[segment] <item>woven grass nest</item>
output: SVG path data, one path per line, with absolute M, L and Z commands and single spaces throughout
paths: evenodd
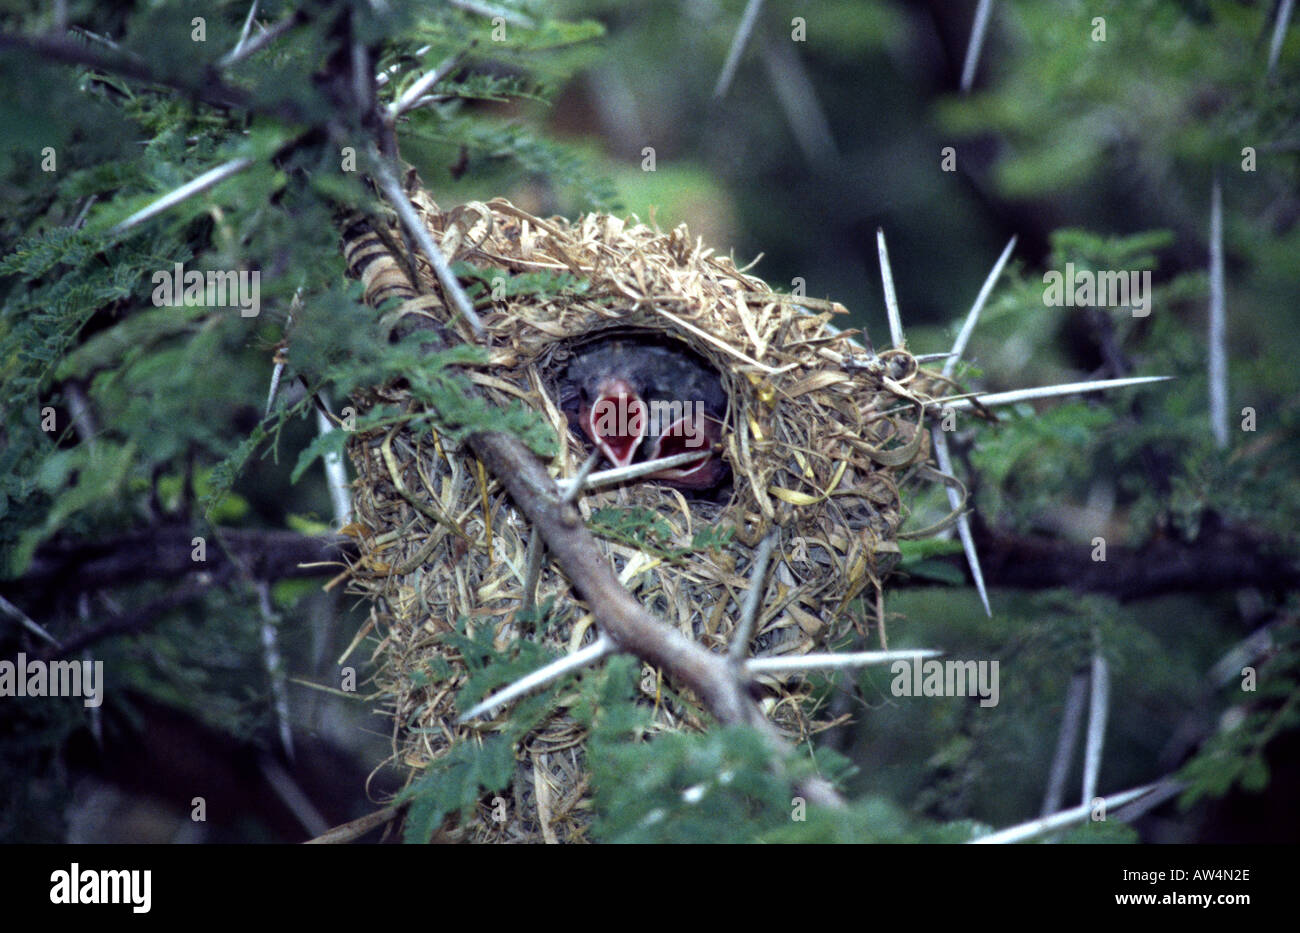
M 530 294 L 480 307 L 486 341 L 449 315 L 430 267 L 419 259 L 414 289 L 390 248 L 403 240 L 395 222 L 370 221 L 371 234 L 344 242 L 349 265 L 374 305 L 393 295 L 405 299 L 394 315 L 432 315 L 468 342 L 487 347 L 490 361 L 468 372 L 489 399 L 503 406 L 519 400 L 549 420 L 561 442 L 549 469 L 554 477 L 572 477 L 589 454 L 588 444 L 570 431 L 555 391 L 572 347 L 600 336 L 626 331 L 681 342 L 717 369 L 729 397 L 722 454 L 732 470 L 732 486 L 714 501 L 645 480 L 586 492 L 578 503 L 583 517 L 638 514 L 652 518 L 657 534 L 603 536 L 596 521 L 597 539 L 630 591 L 661 619 L 712 650 L 723 651 L 735 626 L 758 545 L 770 533 L 776 538 L 771 575 L 752 644 L 753 655 L 781 655 L 842 647 L 880 628 L 882 581 L 897 561 L 899 528 L 905 514 L 898 487 L 930 457 L 921 404 L 937 380 L 902 349 L 875 354 L 829 322 L 845 310 L 838 304 L 778 293 L 690 237 L 684 225 L 668 231 L 595 213 L 576 220 L 539 219 L 501 199 L 441 212 L 410 176 L 411 201 L 450 262 L 467 262 L 488 274 L 567 273 L 587 284 L 566 294 Z M 535 603 L 552 602 L 551 623 L 540 637 L 521 615 L 530 529 L 504 492 L 469 451 L 428 430 L 427 423 L 352 435 L 348 450 L 356 468 L 354 529 L 361 550 L 348 585 L 373 603 L 364 633 L 374 639 L 375 686 L 394 717 L 394 759 L 413 778 L 461 737 L 494 730 L 494 720 L 459 726 L 455 699 L 467 675 L 464 661 L 444 637 L 458 620 L 493 628 L 496 647 L 539 637 L 561 655 L 594 639 L 593 617 L 557 568 L 544 562 Z M 450 829 L 452 837 L 475 841 L 582 841 L 589 819 L 581 730 L 561 706 L 516 750 L 518 769 L 504 823 L 494 820 L 486 801 L 475 818 Z M 799 676 L 763 676 L 765 713 L 796 741 L 820 729 L 804 703 L 810 689 Z M 640 683 L 658 729 L 700 729 L 708 720 L 689 693 L 668 699 L 648 665 Z M 411 403 L 401 388 L 377 387 L 357 403 Z

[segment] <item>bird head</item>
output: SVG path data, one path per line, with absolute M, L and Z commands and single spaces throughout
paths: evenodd
M 624 378 L 612 376 L 601 380 L 590 400 L 584 398 L 579 415 L 579 424 L 586 435 L 605 455 L 614 466 L 621 467 L 631 464 L 645 436 L 647 415 L 646 404 L 634 386 Z
M 572 426 L 583 433 L 616 468 L 681 453 L 699 452 L 699 461 L 652 473 L 646 479 L 688 489 L 708 490 L 718 485 L 730 472 L 719 451 L 728 402 L 717 373 L 702 359 L 681 344 L 619 336 L 590 342 L 574 350 L 560 384 L 560 402 Z
M 699 402 L 689 413 L 673 421 L 652 436 L 646 456 L 648 460 L 699 451 L 699 460 L 659 471 L 646 478 L 690 489 L 706 489 L 718 484 L 728 469 L 720 457 L 722 430 L 722 422 L 706 412 Z

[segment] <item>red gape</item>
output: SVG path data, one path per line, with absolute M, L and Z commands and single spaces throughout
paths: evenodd
M 665 469 L 652 474 L 647 478 L 665 481 L 681 487 L 704 489 L 712 486 L 719 481 L 727 467 L 717 455 L 715 449 L 721 442 L 722 423 L 704 412 L 698 412 L 680 419 L 652 440 L 646 459 L 651 460 L 696 451 L 702 455 L 699 461 L 678 467 Z
M 604 453 L 615 466 L 621 467 L 630 465 L 645 436 L 647 416 L 645 403 L 633 387 L 624 379 L 613 377 L 603 381 L 597 389 L 597 395 L 590 408 L 582 408 L 580 412 L 580 424 L 586 434 Z
M 572 426 L 581 431 L 613 466 L 620 467 L 677 454 L 698 452 L 699 460 L 653 473 L 644 479 L 693 490 L 711 490 L 731 473 L 722 455 L 721 443 L 728 402 L 718 374 L 703 359 L 679 344 L 637 337 L 612 337 L 591 342 L 574 350 L 559 386 L 560 404 Z

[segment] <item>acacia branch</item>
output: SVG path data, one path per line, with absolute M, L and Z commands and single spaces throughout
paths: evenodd
M 172 74 L 162 74 L 144 60 L 128 53 L 103 54 L 78 42 L 57 36 L 31 36 L 0 32 L 0 50 L 26 51 L 43 60 L 84 67 L 147 83 L 165 86 L 182 92 L 199 101 L 221 108 L 266 113 L 294 123 L 308 122 L 302 109 L 295 103 L 286 99 L 268 103 L 260 102 L 245 90 L 227 83 L 213 67 L 208 66 Z
M 1285 590 L 1300 588 L 1300 560 L 1281 542 L 1271 541 L 1250 530 L 1206 520 L 1197 541 L 1188 543 L 1160 538 L 1135 548 L 1108 544 L 1105 561 L 1094 560 L 1092 545 L 1038 536 L 1019 536 L 976 527 L 976 541 L 981 555 L 985 577 L 989 585 L 1034 590 L 1064 588 L 1110 595 L 1122 601 L 1145 598 L 1172 592 L 1214 592 L 1249 586 Z
M 775 752 L 783 756 L 791 751 L 777 728 L 765 718 L 749 693 L 750 680 L 740 665 L 711 652 L 654 617 L 620 583 L 607 559 L 601 554 L 575 505 L 566 501 L 540 461 L 514 436 L 499 432 L 479 432 L 467 438 L 471 449 L 507 490 L 515 504 L 540 533 L 556 563 L 587 602 L 600 628 L 619 648 L 659 668 L 695 693 L 719 722 L 752 726 L 763 735 Z M 799 789 L 811 802 L 842 807 L 843 802 L 830 783 L 819 777 L 799 781 Z
M 207 536 L 207 560 L 194 561 L 192 538 L 202 533 L 186 526 L 150 526 L 112 539 L 93 541 L 55 541 L 39 547 L 22 578 L 0 582 L 0 593 L 29 607 L 80 592 L 125 586 L 151 580 L 172 580 L 198 573 L 222 575 L 236 562 L 256 579 L 273 580 L 323 575 L 333 570 L 320 565 L 334 562 L 340 569 L 345 558 L 356 555 L 355 542 L 343 535 L 310 536 L 291 531 L 252 529 L 221 529 Z

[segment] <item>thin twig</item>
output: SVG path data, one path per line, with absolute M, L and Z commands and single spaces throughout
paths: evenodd
M 62 648 L 61 642 L 29 617 L 19 608 L 0 595 L 0 609 L 17 621 L 25 628 L 40 638 L 57 648 Z
M 451 309 L 461 316 L 469 325 L 476 337 L 483 339 L 487 331 L 467 295 L 452 271 L 445 257 L 412 207 L 392 169 L 372 146 L 371 151 L 371 161 L 382 189 L 407 230 L 432 266 Z
M 754 557 L 749 586 L 737 625 L 732 635 L 728 653 L 733 661 L 738 662 L 744 658 L 754 634 L 765 588 L 764 583 L 771 556 L 777 537 L 776 532 L 770 532 L 761 542 Z
M 0 50 L 14 48 L 33 52 L 44 60 L 85 67 L 179 90 L 213 106 L 239 109 L 270 115 L 293 124 L 313 123 L 313 119 L 295 102 L 286 98 L 263 101 L 256 100 L 248 91 L 223 81 L 205 69 L 190 69 L 167 74 L 158 73 L 138 55 L 124 50 L 118 51 L 115 57 L 106 56 L 80 43 L 58 36 L 27 36 L 0 32 Z M 116 47 L 110 40 L 103 40 L 111 47 Z

